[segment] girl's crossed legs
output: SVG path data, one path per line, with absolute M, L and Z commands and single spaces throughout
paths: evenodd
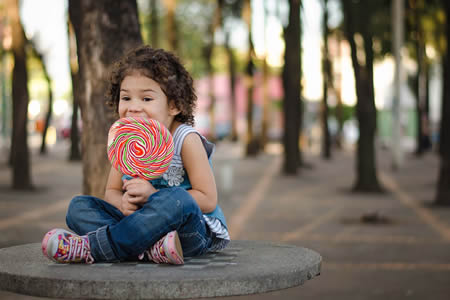
M 181 188 L 176 187 L 162 189 L 150 196 L 147 203 L 141 208 L 132 214 L 126 217 L 115 207 L 103 200 L 90 196 L 77 196 L 70 203 L 66 218 L 67 226 L 78 234 L 88 236 L 91 254 L 95 262 L 110 261 L 119 261 L 134 259 L 147 250 L 163 236 L 169 232 L 176 230 L 180 238 L 182 248 L 185 256 L 196 256 L 205 253 L 212 243 L 211 233 L 204 220 L 202 212 L 195 201 L 187 191 Z

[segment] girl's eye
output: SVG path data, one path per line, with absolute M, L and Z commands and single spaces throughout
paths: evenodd
M 127 96 L 123 96 L 122 95 L 121 100 L 126 101 L 130 100 L 131 99 Z
M 146 102 L 154 100 L 153 99 L 149 97 L 144 97 L 143 100 Z

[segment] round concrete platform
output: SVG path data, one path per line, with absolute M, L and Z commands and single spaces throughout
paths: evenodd
M 296 286 L 320 274 L 321 256 L 312 250 L 290 245 L 251 241 L 232 241 L 229 247 L 222 252 L 210 253 L 200 257 L 186 259 L 185 265 L 181 266 L 161 265 L 150 263 L 129 262 L 125 263 L 67 264 L 58 264 L 51 262 L 43 256 L 39 243 L 0 249 L 0 289 L 29 295 L 62 298 L 130 299 L 157 299 L 190 298 L 241 295 L 259 293 Z

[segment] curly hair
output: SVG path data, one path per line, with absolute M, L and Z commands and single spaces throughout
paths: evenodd
M 175 116 L 175 120 L 194 126 L 194 117 L 193 115 L 196 105 L 197 96 L 196 96 L 191 75 L 189 74 L 180 61 L 175 55 L 162 49 L 154 49 L 147 45 L 142 45 L 130 51 L 122 58 L 115 63 L 112 67 L 110 79 L 106 93 L 106 100 L 108 105 L 112 106 L 116 113 L 118 113 L 120 87 L 122 82 L 125 77 L 137 71 L 157 82 L 169 101 L 173 101 L 180 113 Z

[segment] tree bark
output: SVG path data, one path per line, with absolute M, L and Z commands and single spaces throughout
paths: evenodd
M 138 22 L 137 5 L 135 0 L 112 1 L 69 0 L 69 15 L 76 35 L 79 70 L 79 84 L 83 91 L 79 95 L 79 100 L 83 123 L 82 146 L 83 174 L 83 193 L 103 198 L 108 173 L 110 169 L 110 164 L 107 158 L 106 151 L 107 131 L 117 116 L 105 103 L 104 94 L 109 74 L 108 70 L 111 64 L 130 49 L 142 44 L 142 39 L 140 33 L 140 26 Z
M 248 46 L 247 61 L 245 79 L 247 91 L 247 127 L 246 142 L 245 155 L 248 157 L 257 155 L 259 151 L 259 143 L 255 136 L 253 125 L 254 111 L 253 107 L 254 107 L 253 99 L 254 89 L 254 78 L 253 78 L 255 66 L 253 62 L 254 51 L 254 47 L 252 35 L 252 18 L 251 1 L 249 0 L 244 1 L 243 18 L 247 25 L 248 31 Z
M 329 34 L 328 21 L 328 7 L 327 5 L 328 1 L 324 0 L 323 5 L 324 5 L 323 24 L 323 40 L 324 44 L 323 49 L 322 69 L 323 79 L 323 98 L 321 110 L 322 114 L 322 158 L 327 159 L 331 159 L 331 140 L 329 128 L 328 123 L 329 112 L 328 101 L 328 90 L 331 86 L 332 81 L 331 68 L 331 63 L 329 58 L 328 39 Z
M 268 85 L 269 77 L 269 67 L 267 61 L 267 54 L 263 59 L 262 75 L 263 79 L 262 86 L 262 96 L 263 100 L 262 109 L 263 110 L 262 117 L 261 128 L 260 147 L 263 152 L 266 146 L 269 142 L 270 114 L 270 106 L 269 89 Z
M 2 100 L 1 107 L 1 118 L 0 122 L 1 132 L 0 131 L 1 138 L 6 140 L 9 135 L 9 127 L 10 121 L 9 123 L 11 117 L 9 112 L 10 100 L 6 91 L 7 64 L 6 61 L 6 51 L 0 45 L 0 96 Z
M 431 145 L 429 130 L 427 107 L 427 92 L 428 70 L 426 53 L 425 48 L 424 34 L 422 29 L 421 18 L 423 10 L 422 3 L 418 3 L 418 1 L 413 1 L 414 27 L 415 38 L 414 38 L 417 61 L 417 71 L 415 81 L 415 87 L 414 87 L 416 98 L 416 109 L 417 117 L 416 122 L 417 126 L 416 143 L 415 155 L 420 156 L 425 152 L 430 149 Z
M 300 39 L 301 31 L 300 12 L 301 0 L 289 0 L 290 7 L 289 12 L 289 23 L 284 31 L 284 37 L 286 46 L 284 56 L 285 60 L 282 75 L 284 94 L 283 110 L 284 116 L 284 134 L 283 138 L 284 152 L 284 158 L 283 171 L 285 174 L 292 175 L 296 174 L 298 167 L 301 163 L 301 153 L 299 147 L 299 141 L 300 129 L 302 121 L 301 106 L 301 88 L 300 84 L 301 80 L 301 43 Z
M 336 112 L 336 116 L 338 127 L 335 139 L 336 145 L 339 149 L 343 147 L 343 136 L 344 114 L 344 109 L 342 99 L 342 70 L 337 70 L 334 74 L 333 87 L 337 99 Z M 342 39 L 342 35 L 339 31 L 335 33 L 337 41 L 337 55 L 336 59 L 339 61 L 342 61 L 341 44 Z
M 79 115 L 78 116 L 80 106 L 79 102 L 81 97 L 80 82 L 79 74 L 75 73 L 71 70 L 72 85 L 73 95 L 73 102 L 72 106 L 73 108 L 71 122 L 70 138 L 71 144 L 69 156 L 69 161 L 80 161 L 82 158 L 80 147 L 80 133 L 78 125 Z
M 51 119 L 53 112 L 53 96 L 52 81 L 48 73 L 47 68 L 44 61 L 43 55 L 39 53 L 37 49 L 36 49 L 33 44 L 34 51 L 36 56 L 37 56 L 41 63 L 44 75 L 45 78 L 47 82 L 48 100 L 48 109 L 47 111 L 42 134 L 42 138 L 40 150 L 40 154 L 43 155 L 47 153 L 47 145 L 46 140 L 48 129 L 50 125 Z
M 51 119 L 53 112 L 53 96 L 52 81 L 48 73 L 47 68 L 45 64 L 43 55 L 39 51 L 32 41 L 31 44 L 33 53 L 38 59 L 40 61 L 45 79 L 47 83 L 48 105 L 46 116 L 42 133 L 42 138 L 40 150 L 40 155 L 45 155 L 47 152 L 47 144 L 46 142 L 48 129 L 50 125 Z
M 45 120 L 44 129 L 43 129 L 41 146 L 40 151 L 41 154 L 46 154 L 47 152 L 47 146 L 46 139 L 48 130 L 53 112 L 53 96 L 52 81 L 48 74 L 45 66 L 43 61 L 42 64 L 44 67 L 44 72 L 48 87 L 48 108 Z
M 353 188 L 354 191 L 369 192 L 381 192 L 382 190 L 377 177 L 376 166 L 375 142 L 376 120 L 376 112 L 374 96 L 373 75 L 373 59 L 372 36 L 369 29 L 370 13 L 367 9 L 360 9 L 356 10 L 352 5 L 359 6 L 359 4 L 355 4 L 348 0 L 343 0 L 343 4 L 345 23 L 345 33 L 351 48 L 351 55 L 356 85 L 357 103 L 356 105 L 357 117 L 359 125 L 359 136 L 357 146 L 356 182 Z M 363 49 L 358 49 L 354 38 L 357 27 L 362 36 L 364 45 Z M 358 51 L 365 52 L 361 56 L 365 57 L 365 61 L 362 65 L 358 60 Z M 358 26 L 354 18 L 360 17 L 365 22 L 358 22 Z
M 237 116 L 236 83 L 236 59 L 232 49 L 230 46 L 230 37 L 231 33 L 227 31 L 225 41 L 225 49 L 227 54 L 228 60 L 228 68 L 230 84 L 231 119 L 231 132 L 230 137 L 231 141 L 235 142 L 238 140 L 237 125 Z
M 68 21 L 69 55 L 70 65 L 72 84 L 72 93 L 73 97 L 72 106 L 72 111 L 71 126 L 70 137 L 71 145 L 69 155 L 69 161 L 77 161 L 81 160 L 80 141 L 80 134 L 78 126 L 78 113 L 80 105 L 79 106 L 79 101 L 82 96 L 82 90 L 80 86 L 79 72 L 79 68 L 77 60 L 76 49 L 76 40 L 74 31 L 72 23 Z
M 266 35 L 268 19 L 269 14 L 268 13 L 268 9 L 267 0 L 263 0 L 264 12 L 264 48 L 265 46 L 264 52 L 262 72 L 263 81 L 262 86 L 262 95 L 263 103 L 262 107 L 263 113 L 262 113 L 261 136 L 261 149 L 264 150 L 266 146 L 269 141 L 268 132 L 269 132 L 270 116 L 269 112 L 270 110 L 270 103 L 268 86 L 269 72 L 269 68 L 267 60 L 268 60 L 268 45 Z
M 441 205 L 450 206 L 450 44 L 449 40 L 450 36 L 450 2 L 445 1 L 446 24 L 446 29 L 447 45 L 443 60 L 443 89 L 442 108 L 440 130 L 440 139 L 439 150 L 440 162 L 439 177 L 437 187 L 437 192 L 434 204 Z
M 164 0 L 165 6 L 166 4 L 167 14 L 167 37 L 169 45 L 169 49 L 173 52 L 177 54 L 178 56 L 182 56 L 179 52 L 178 44 L 178 40 L 177 25 L 175 14 L 176 8 L 176 0 Z
M 150 14 L 151 19 L 150 21 L 151 27 L 149 31 L 151 32 L 151 39 L 152 47 L 154 48 L 158 48 L 159 46 L 159 18 L 158 5 L 158 1 L 156 0 L 150 0 L 151 13 Z
M 25 49 L 26 43 L 26 39 L 19 15 L 19 5 L 18 0 L 10 0 L 8 3 L 9 16 L 11 21 L 12 33 L 12 50 L 14 58 L 14 64 L 12 80 L 13 116 L 13 127 L 11 153 L 11 158 L 13 173 L 13 178 L 12 185 L 13 189 L 24 190 L 33 188 L 31 178 L 31 169 L 28 144 L 27 139 L 28 135 L 27 128 L 27 122 L 29 95 L 27 84 L 28 82 L 28 76 L 26 64 L 26 53 Z
M 215 123 L 215 104 L 216 100 L 215 95 L 214 79 L 214 75 L 212 63 L 213 43 L 213 36 L 211 42 L 206 45 L 203 49 L 203 55 L 205 62 L 207 72 L 208 80 L 208 97 L 210 101 L 208 109 L 209 119 L 209 130 L 208 139 L 214 142 L 217 139 Z
M 214 48 L 215 43 L 214 42 L 215 32 L 222 22 L 222 14 L 223 0 L 218 0 L 215 6 L 213 15 L 210 20 L 210 23 L 208 24 L 206 40 L 207 40 L 206 44 L 203 49 L 204 56 L 209 82 L 208 90 L 208 94 L 210 101 L 209 110 L 210 128 L 209 138 L 213 142 L 217 140 L 216 125 L 216 102 L 214 80 L 214 73 L 212 61 Z

